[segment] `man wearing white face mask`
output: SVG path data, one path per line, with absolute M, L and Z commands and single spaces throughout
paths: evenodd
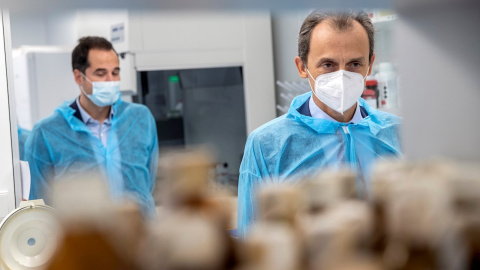
M 72 101 L 68 101 L 55 110 L 53 115 L 37 123 L 31 133 L 25 147 L 25 154 L 31 169 L 31 186 L 30 199 L 44 198 L 48 204 L 51 182 L 79 178 L 100 177 L 104 179 L 110 190 L 112 197 L 117 200 L 128 198 L 137 202 L 146 216 L 154 215 L 154 202 L 152 193 L 157 170 L 158 156 L 158 146 L 156 125 L 153 117 L 146 106 L 124 102 L 120 99 L 120 70 L 118 56 L 110 42 L 100 37 L 83 37 L 72 53 L 72 66 L 74 78 L 79 87 L 79 97 Z
M 250 224 L 254 221 L 256 209 L 255 194 L 259 187 L 266 184 L 287 181 L 295 182 L 307 176 L 313 175 L 324 169 L 352 168 L 357 174 L 357 190 L 360 197 L 368 197 L 369 189 L 369 175 L 373 163 L 380 158 L 401 156 L 400 141 L 398 136 L 400 119 L 394 115 L 372 109 L 360 97 L 364 89 L 366 76 L 370 74 L 375 57 L 374 48 L 374 28 L 367 14 L 361 11 L 349 12 L 314 12 L 307 17 L 301 27 L 298 40 L 298 55 L 294 60 L 300 76 L 308 80 L 312 91 L 295 98 L 286 114 L 263 125 L 251 133 L 248 138 L 240 170 L 238 193 L 238 227 L 240 235 L 245 235 Z

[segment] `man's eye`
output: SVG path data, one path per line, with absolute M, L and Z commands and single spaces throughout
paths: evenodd
M 352 62 L 352 66 L 356 68 L 361 66 L 361 63 L 357 62 L 353 63 Z
M 324 63 L 323 66 L 325 68 L 331 68 L 332 66 L 332 64 L 330 63 Z

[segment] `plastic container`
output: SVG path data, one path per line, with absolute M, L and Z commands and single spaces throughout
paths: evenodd
M 378 82 L 379 98 L 379 108 L 398 108 L 398 77 L 396 72 L 395 72 L 393 64 L 389 62 L 384 62 L 379 64 L 379 71 L 376 76 Z
M 373 108 L 377 108 L 379 107 L 378 96 L 378 84 L 377 80 L 367 78 L 366 85 L 366 87 L 362 95 L 362 97 L 365 101 L 368 104 Z

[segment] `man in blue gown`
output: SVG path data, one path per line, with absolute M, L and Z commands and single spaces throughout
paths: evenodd
M 300 30 L 298 41 L 298 54 L 295 61 L 300 77 L 308 79 L 312 91 L 296 97 L 293 101 L 287 113 L 261 126 L 250 134 L 247 141 L 241 166 L 238 193 L 238 226 L 239 234 L 244 236 L 255 218 L 256 210 L 256 192 L 262 185 L 287 181 L 293 182 L 326 168 L 333 169 L 348 167 L 357 172 L 357 189 L 360 194 L 368 195 L 370 170 L 374 160 L 401 155 L 399 136 L 400 119 L 394 115 L 373 109 L 360 98 L 365 86 L 365 79 L 371 72 L 375 58 L 374 47 L 374 28 L 366 12 L 314 12 L 306 18 Z
M 138 202 L 146 216 L 154 215 L 154 202 L 152 194 L 157 171 L 158 155 L 158 144 L 155 120 L 146 106 L 123 102 L 120 98 L 120 68 L 117 54 L 109 41 L 100 37 L 83 37 L 72 53 L 72 68 L 75 81 L 79 86 L 79 97 L 60 106 L 53 115 L 37 123 L 34 127 L 26 143 L 25 156 L 30 165 L 31 177 L 31 186 L 30 199 L 44 198 L 48 203 L 51 184 L 56 181 L 64 181 L 75 178 L 100 177 L 105 180 L 114 199 L 128 198 Z

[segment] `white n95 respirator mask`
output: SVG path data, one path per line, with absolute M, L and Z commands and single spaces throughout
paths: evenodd
M 104 107 L 109 106 L 115 103 L 119 99 L 120 95 L 120 81 L 107 81 L 91 82 L 82 72 L 82 75 L 86 80 L 92 84 L 92 94 L 88 95 L 84 90 L 82 86 L 80 86 L 83 93 L 96 105 L 100 107 Z
M 359 73 L 340 70 L 333 72 L 319 75 L 315 80 L 307 68 L 307 71 L 310 76 L 315 82 L 315 89 L 312 90 L 316 97 L 326 105 L 332 109 L 342 114 L 356 103 L 361 96 L 364 90 L 364 81 L 366 77 L 364 77 Z

